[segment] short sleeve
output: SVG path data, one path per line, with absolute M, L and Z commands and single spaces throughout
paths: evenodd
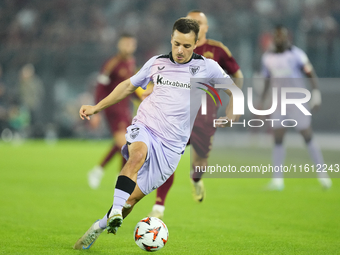
M 217 62 L 211 59 L 206 59 L 207 63 L 208 75 L 209 78 L 230 78 L 230 77 L 222 68 Z
M 226 75 L 226 73 L 217 62 L 211 59 L 206 59 L 207 63 L 208 74 L 209 82 L 214 85 L 220 81 L 219 79 L 223 78 L 227 78 L 228 82 L 227 83 L 233 84 L 233 81 L 227 73 Z
M 150 70 L 157 56 L 154 56 L 146 62 L 140 70 L 134 75 L 130 78 L 131 83 L 136 87 L 141 87 L 144 89 L 146 89 L 148 83 L 150 82 L 151 78 Z

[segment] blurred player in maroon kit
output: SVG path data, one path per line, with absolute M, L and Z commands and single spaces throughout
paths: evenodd
M 119 52 L 114 56 L 105 62 L 97 79 L 97 83 L 95 99 L 97 103 L 110 94 L 115 87 L 121 82 L 127 79 L 135 74 L 135 60 L 133 56 L 137 46 L 137 40 L 131 34 L 124 34 L 120 36 L 117 46 Z M 121 147 L 126 143 L 125 137 L 126 129 L 131 123 L 132 119 L 131 101 L 131 97 L 128 97 L 119 102 L 119 103 L 104 110 L 106 120 L 114 139 L 114 143 L 111 149 L 107 154 L 99 165 L 94 167 L 88 174 L 88 178 L 89 186 L 94 189 L 98 188 L 99 185 L 104 174 L 104 167 L 118 151 L 120 156 Z M 122 156 L 122 164 L 126 163 Z
M 197 47 L 194 52 L 208 58 L 214 59 L 234 80 L 236 85 L 241 88 L 243 84 L 243 75 L 238 64 L 236 62 L 228 48 L 221 42 L 205 38 L 208 30 L 208 22 L 204 13 L 198 10 L 193 10 L 188 13 L 187 17 L 195 20 L 199 23 L 200 28 Z M 201 110 L 199 110 L 192 132 L 190 139 L 191 149 L 191 157 L 194 170 L 196 166 L 207 166 L 207 160 L 212 146 L 213 136 L 216 130 L 212 124 L 216 116 L 219 105 L 216 106 L 212 98 L 207 97 L 207 115 L 201 115 Z M 164 203 L 168 192 L 173 183 L 174 177 L 174 173 L 162 186 L 157 189 L 157 193 L 156 202 L 149 216 L 152 216 L 162 218 L 164 214 Z M 203 183 L 201 179 L 203 172 L 193 172 L 192 178 L 193 190 L 193 199 L 201 203 L 203 200 L 205 195 L 205 191 Z M 216 103 L 218 100 L 215 95 Z

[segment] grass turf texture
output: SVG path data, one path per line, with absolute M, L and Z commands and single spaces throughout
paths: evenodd
M 188 169 L 189 163 L 188 149 L 182 159 L 175 175 L 175 181 L 167 199 L 164 221 L 169 229 L 169 241 L 159 254 L 339 254 L 340 250 L 339 238 L 340 234 L 340 179 L 333 179 L 333 186 L 331 190 L 323 191 L 316 179 L 285 179 L 286 188 L 281 192 L 270 192 L 262 190 L 269 179 L 204 179 L 208 195 L 202 204 L 197 204 L 192 200 Z M 0 234 L 1 245 L 0 254 L 145 254 L 133 241 L 133 231 L 135 224 L 150 212 L 155 198 L 155 191 L 144 198 L 124 222 L 116 236 L 103 233 L 89 251 L 76 251 L 72 249 L 75 242 L 90 226 L 95 220 L 102 217 L 110 207 L 119 161 L 117 157 L 109 164 L 101 186 L 98 190 L 91 190 L 87 185 L 87 171 L 101 159 L 110 145 L 110 141 L 60 141 L 54 146 L 50 146 L 41 141 L 30 141 L 18 146 L 0 143 L 0 177 L 1 205 L 0 216 L 2 230 Z M 244 157 L 245 149 L 229 149 L 230 164 L 252 164 L 251 150 L 246 150 L 249 160 Z M 300 163 L 293 161 L 305 158 L 305 162 L 309 162 L 308 154 L 301 150 L 288 150 L 287 158 L 288 163 Z M 324 151 L 324 159 L 339 164 L 338 152 Z M 256 153 L 256 161 L 270 162 L 270 150 L 263 150 L 262 154 Z

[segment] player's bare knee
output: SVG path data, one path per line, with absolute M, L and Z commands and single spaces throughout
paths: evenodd
M 131 144 L 130 144 L 128 148 L 129 152 L 129 158 L 130 162 L 134 162 L 136 163 L 140 162 L 144 162 L 147 154 L 148 149 L 145 143 L 143 142 L 135 142 Z
M 130 154 L 129 158 L 128 160 L 129 164 L 134 165 L 140 165 L 144 163 L 146 156 L 146 154 L 142 152 L 136 151 L 134 153 Z

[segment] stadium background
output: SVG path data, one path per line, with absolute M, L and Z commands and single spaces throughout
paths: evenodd
M 170 52 L 170 32 L 174 21 L 192 9 L 200 9 L 207 13 L 210 27 L 208 37 L 221 41 L 228 46 L 239 63 L 246 78 L 258 77 L 261 53 L 268 47 L 271 29 L 277 24 L 284 24 L 290 29 L 294 44 L 305 50 L 314 66 L 319 77 L 326 78 L 335 78 L 340 76 L 340 2 L 328 0 L 274 0 L 255 0 L 251 1 L 241 0 L 220 1 L 188 0 L 162 1 L 140 0 L 113 1 L 105 0 L 92 1 L 86 0 L 55 0 L 51 1 L 35 0 L 2 0 L 0 4 L 0 63 L 2 67 L 1 83 L 3 88 L 0 94 L 0 129 L 8 127 L 25 137 L 80 137 L 84 138 L 109 136 L 105 126 L 95 132 L 85 124 L 80 122 L 77 113 L 80 103 L 91 103 L 96 74 L 105 60 L 117 51 L 115 47 L 117 38 L 123 31 L 135 34 L 138 39 L 138 48 L 136 54 L 137 63 L 139 67 L 155 54 Z M 3 112 L 16 112 L 11 109 L 21 104 L 20 93 L 20 69 L 28 63 L 33 64 L 37 75 L 43 84 L 43 92 L 39 99 L 39 116 L 30 132 L 24 113 L 14 113 L 9 116 Z M 321 86 L 325 104 L 314 118 L 314 127 L 317 132 L 338 132 L 339 121 L 333 122 L 340 117 L 334 106 L 340 93 L 340 88 L 334 81 L 329 85 Z

